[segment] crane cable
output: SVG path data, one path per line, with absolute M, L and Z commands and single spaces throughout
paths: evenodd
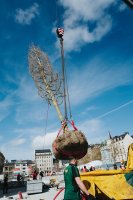
M 63 90 L 64 96 L 63 94 L 64 98 L 64 106 L 65 118 L 66 122 L 68 118 L 67 113 L 67 109 L 66 94 L 66 81 L 65 77 L 66 79 L 65 72 L 65 68 L 64 53 L 63 38 L 63 34 L 61 38 L 60 36 L 60 40 L 61 52 L 61 56 L 62 68 L 62 72 L 63 86 Z M 65 32 L 64 31 L 64 30 L 61 29 L 61 31 Z M 59 30 L 59 28 L 56 29 Z
M 55 7 L 56 9 L 55 13 L 57 30 L 56 28 L 56 31 L 57 35 L 60 40 L 61 52 L 62 69 L 62 74 L 63 78 L 62 76 L 63 82 L 63 90 L 64 96 L 63 94 L 64 98 L 64 105 L 65 119 L 67 122 L 68 118 L 67 103 L 68 100 L 68 107 L 70 116 L 70 120 L 72 118 L 72 114 L 71 109 L 70 100 L 68 88 L 67 77 L 65 66 L 64 56 L 64 52 L 63 37 L 64 32 L 63 28 L 58 28 L 59 17 L 58 13 L 57 0 L 55 0 L 55 5 L 56 3 Z M 67 97 L 67 102 L 66 99 L 66 95 Z
M 65 68 L 65 72 L 66 76 L 65 74 L 66 78 L 66 88 L 68 100 L 68 105 L 70 117 L 71 120 L 72 117 L 72 113 L 71 108 L 70 99 L 68 87 L 67 75 L 66 70 Z
M 57 28 L 57 34 L 60 39 L 61 51 L 62 67 L 63 78 L 64 94 L 64 103 L 65 115 L 65 119 L 68 120 L 67 112 L 68 113 L 67 108 L 66 95 L 68 98 L 68 106 L 70 115 L 70 119 L 72 118 L 72 114 L 71 109 L 70 100 L 68 88 L 67 75 L 65 66 L 64 57 L 63 38 L 64 30 L 61 28 Z

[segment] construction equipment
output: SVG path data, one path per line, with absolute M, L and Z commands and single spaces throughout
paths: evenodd
M 81 179 L 84 183 L 91 194 L 92 195 L 100 200 L 100 199 L 109 200 L 109 199 L 122 200 L 126 199 L 127 200 L 132 200 L 133 198 L 133 144 L 131 144 L 128 149 L 128 157 L 127 166 L 125 170 L 120 169 L 116 170 L 99 170 L 83 173 L 81 173 Z

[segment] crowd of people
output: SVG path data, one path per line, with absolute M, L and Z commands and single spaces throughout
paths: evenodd
M 123 161 L 121 161 L 120 165 L 117 165 L 115 162 L 112 167 L 108 168 L 110 167 L 107 165 L 106 170 L 113 169 L 115 170 L 120 169 L 125 170 L 126 168 L 126 163 Z M 85 164 L 84 167 L 80 169 L 80 172 L 88 172 L 95 171 L 96 170 L 94 166 L 92 166 L 89 168 L 85 167 L 87 166 Z
M 125 170 L 126 168 L 126 163 L 123 161 L 121 161 L 120 166 L 119 165 L 120 169 Z M 119 169 L 118 168 L 117 164 L 116 163 L 113 165 L 114 169 L 115 170 Z
M 52 176 L 53 175 L 53 171 L 46 171 L 45 173 L 42 171 L 40 171 L 40 174 L 37 170 L 33 170 L 35 171 L 32 173 L 33 180 L 41 179 L 45 176 Z
M 54 173 L 51 171 L 47 171 L 44 175 L 44 173 L 42 170 L 40 173 L 36 170 L 34 170 L 32 174 L 32 179 L 34 180 L 41 179 L 45 176 L 43 175 L 50 176 Z M 8 175 L 7 173 L 6 173 L 4 174 L 3 185 L 3 194 L 7 194 L 8 192 L 9 185 L 8 178 L 9 180 Z M 20 184 L 24 183 L 24 176 L 19 173 L 18 173 L 16 177 L 17 183 L 18 185 L 22 185 Z
M 85 167 L 87 166 L 85 164 L 84 167 L 79 170 L 82 172 L 84 172 L 95 171 L 95 167 L 93 166 L 92 166 L 89 168 Z
M 80 179 L 80 176 L 78 168 L 77 167 L 77 161 L 75 158 L 71 158 L 70 160 L 70 164 L 65 168 L 64 173 L 65 189 L 64 200 L 66 200 L 70 199 L 74 197 L 75 199 L 76 200 L 80 200 L 82 199 L 81 194 L 81 190 L 84 195 L 85 195 L 85 199 L 88 200 L 95 199 L 93 198 L 92 198 L 87 189 L 83 183 Z M 42 170 L 40 173 L 36 170 L 34 170 L 34 172 L 32 174 L 32 179 L 34 180 L 41 179 L 45 176 L 52 176 L 53 172 L 51 171 L 47 171 L 45 174 Z M 4 175 L 3 186 L 3 194 L 7 194 L 8 190 L 8 174 L 6 174 Z M 88 172 L 95 171 L 95 167 L 93 166 L 92 166 L 88 169 L 85 164 L 84 167 L 79 171 L 83 172 Z M 17 175 L 17 180 L 18 184 L 23 181 L 24 181 L 24 177 L 20 174 Z M 125 170 L 126 168 L 125 163 L 123 162 L 121 162 L 120 169 Z M 113 165 L 113 169 L 117 171 L 118 167 L 116 163 Z

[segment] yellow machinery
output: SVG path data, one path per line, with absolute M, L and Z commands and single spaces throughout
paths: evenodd
M 133 144 L 131 144 L 128 149 L 128 155 L 127 168 L 124 170 L 121 169 L 117 170 L 98 170 L 90 172 L 82 173 L 81 174 L 81 179 L 84 183 L 89 191 L 93 196 L 98 198 L 100 200 L 106 200 L 110 199 L 121 200 L 133 200 Z

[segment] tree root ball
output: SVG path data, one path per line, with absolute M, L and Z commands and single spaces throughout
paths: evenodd
M 81 131 L 70 131 L 66 132 L 62 135 L 56 138 L 53 143 L 52 145 L 53 153 L 56 159 L 64 160 L 68 160 L 72 156 L 78 159 L 80 159 L 86 155 L 88 148 L 88 143 L 84 135 Z

